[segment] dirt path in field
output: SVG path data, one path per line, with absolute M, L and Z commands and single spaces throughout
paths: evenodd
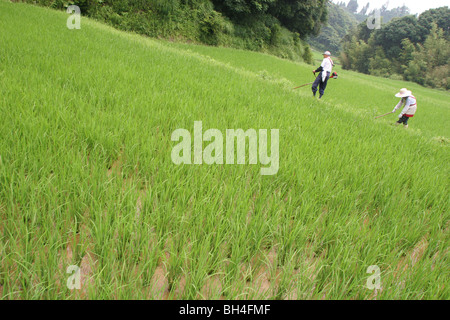
M 429 244 L 427 239 L 429 235 L 424 235 L 415 245 L 405 256 L 401 258 L 396 267 L 393 273 L 394 278 L 401 279 L 401 276 L 410 269 L 413 269 L 423 256 Z M 403 280 L 397 283 L 397 289 L 404 290 L 406 285 L 405 280 Z M 373 298 L 376 299 L 377 294 L 377 290 L 374 290 Z M 436 253 L 433 258 L 434 262 L 437 257 L 438 253 Z M 380 292 L 383 292 L 383 287 L 381 287 Z
M 115 160 L 107 171 L 107 176 L 110 177 L 114 174 L 118 176 L 122 176 L 123 158 L 123 152 L 122 150 L 119 154 L 117 159 Z M 143 206 L 142 202 L 147 192 L 147 188 L 144 187 L 141 191 L 140 189 L 138 196 L 136 206 L 136 216 L 139 220 L 143 207 Z M 132 183 L 133 177 L 128 177 L 130 178 L 124 178 L 124 182 Z M 137 177 L 138 172 L 138 168 L 136 165 L 135 170 L 135 174 Z M 125 186 L 128 184 L 124 184 L 124 188 L 125 190 Z
M 77 264 L 75 264 L 78 259 L 79 251 L 85 248 L 84 253 L 78 266 L 80 269 L 80 282 L 81 286 L 80 290 L 76 289 L 72 290 L 78 299 L 88 299 L 87 288 L 93 286 L 94 284 L 93 276 L 96 268 L 97 262 L 93 249 L 92 238 L 86 225 L 83 224 L 80 229 L 80 232 L 70 238 L 64 254 L 58 267 L 65 272 L 68 266 Z M 60 285 L 67 286 L 67 278 L 65 278 Z M 71 276 L 68 273 L 67 277 Z
M 160 264 L 156 269 L 153 275 L 151 282 L 152 282 L 151 287 L 152 289 L 149 298 L 150 299 L 166 300 L 168 299 L 170 294 L 169 289 L 169 284 L 167 278 L 167 274 L 164 267 Z
M 422 258 L 428 246 L 427 235 L 426 235 L 422 237 L 422 238 L 410 251 L 405 257 L 401 258 L 397 266 L 396 272 L 395 275 L 397 276 L 401 273 L 405 272 L 408 268 L 413 268 L 418 261 Z

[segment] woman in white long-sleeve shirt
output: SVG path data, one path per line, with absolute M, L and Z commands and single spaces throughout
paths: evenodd
M 330 58 L 331 54 L 328 50 L 323 53 L 323 58 L 324 58 L 321 65 L 318 69 L 314 70 L 313 71 L 314 74 L 318 72 L 320 72 L 313 84 L 312 87 L 312 91 L 315 98 L 315 96 L 319 86 L 320 99 L 323 95 L 327 85 L 327 83 L 331 73 L 333 65 L 334 65 L 332 59 Z
M 393 113 L 398 109 L 403 106 L 404 106 L 400 114 L 399 115 L 399 119 L 396 123 L 396 125 L 403 124 L 405 128 L 408 128 L 408 120 L 415 115 L 415 113 L 417 109 L 417 103 L 416 98 L 411 94 L 413 93 L 405 88 L 402 88 L 399 93 L 398 93 L 394 96 L 402 98 L 400 101 L 393 110 L 392 113 Z

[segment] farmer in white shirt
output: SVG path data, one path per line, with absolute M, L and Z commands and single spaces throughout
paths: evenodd
M 333 65 L 334 65 L 332 59 L 330 58 L 331 54 L 328 50 L 323 53 L 324 58 L 321 65 L 318 69 L 314 70 L 313 69 L 314 76 L 316 72 L 320 72 L 316 79 L 315 80 L 312 86 L 312 90 L 314 97 L 316 96 L 317 88 L 319 87 L 320 98 L 323 96 L 325 89 L 327 85 L 327 82 L 330 77 Z
M 393 110 L 392 113 L 393 113 L 402 106 L 404 106 L 400 114 L 399 115 L 399 119 L 396 123 L 396 125 L 403 123 L 404 127 L 408 129 L 408 122 L 409 118 L 413 117 L 417 109 L 417 105 L 416 98 L 411 94 L 413 93 L 405 88 L 402 88 L 399 93 L 398 93 L 394 96 L 402 98 L 400 101 Z

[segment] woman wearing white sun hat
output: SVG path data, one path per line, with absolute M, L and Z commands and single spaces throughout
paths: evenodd
M 404 127 L 408 128 L 408 119 L 414 116 L 417 109 L 417 103 L 416 98 L 411 94 L 413 93 L 405 88 L 401 88 L 399 94 L 398 92 L 395 96 L 403 99 L 400 100 L 400 101 L 393 110 L 392 113 L 394 113 L 399 107 L 404 106 L 399 116 L 399 120 L 396 123 L 396 125 L 403 123 Z

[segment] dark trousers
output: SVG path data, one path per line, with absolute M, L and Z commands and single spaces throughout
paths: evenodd
M 400 124 L 403 123 L 403 125 L 408 125 L 408 121 L 410 117 L 408 117 L 405 115 L 404 115 L 396 122 Z
M 319 87 L 320 98 L 323 95 L 327 85 L 328 80 L 330 76 L 330 72 L 327 72 L 327 75 L 325 81 L 322 82 L 322 72 L 323 72 L 322 70 L 316 78 L 312 86 L 312 91 L 314 95 L 314 97 L 317 91 L 317 87 Z

